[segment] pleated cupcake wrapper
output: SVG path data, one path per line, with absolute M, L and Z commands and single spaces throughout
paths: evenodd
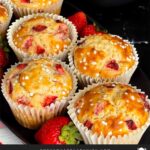
M 57 100 L 49 106 L 48 106 L 41 108 L 36 108 L 23 105 L 13 101 L 9 95 L 6 90 L 6 83 L 8 75 L 8 72 L 11 71 L 11 68 L 17 66 L 19 63 L 12 65 L 10 69 L 8 69 L 4 76 L 4 78 L 2 81 L 2 87 L 1 85 L 2 92 L 12 111 L 17 121 L 23 126 L 30 129 L 35 129 L 41 126 L 42 124 L 43 123 L 49 119 L 63 114 L 66 110 L 67 104 L 68 106 L 68 101 L 71 99 L 75 92 L 77 87 L 77 81 L 76 77 L 70 69 L 69 66 L 62 62 L 53 58 L 53 60 L 60 64 L 70 73 L 72 77 L 73 87 L 68 97 L 65 98 L 59 101 Z M 44 58 L 40 56 L 36 58 L 34 57 L 26 59 L 22 62 L 21 63 L 24 63 L 34 59 L 37 59 Z M 52 59 L 51 57 L 47 57 L 47 58 Z
M 26 16 L 24 16 L 24 17 L 17 20 L 10 26 L 7 33 L 7 37 L 9 45 L 13 50 L 19 60 L 21 61 L 25 58 L 32 57 L 36 57 L 40 55 L 37 55 L 38 54 L 31 55 L 29 54 L 24 52 L 24 51 L 19 48 L 16 47 L 13 41 L 13 35 L 14 33 L 19 27 L 20 26 L 26 21 L 32 18 L 35 18 L 39 16 L 48 17 L 55 20 L 59 20 L 67 25 L 69 29 L 71 41 L 70 45 L 69 45 L 65 48 L 64 49 L 64 50 L 59 52 L 58 54 L 54 55 L 53 56 L 55 58 L 59 59 L 63 61 L 67 58 L 68 52 L 75 47 L 75 44 L 77 40 L 78 35 L 77 34 L 76 28 L 75 27 L 69 20 L 64 18 L 64 17 L 54 14 L 42 13 L 38 13 L 40 14 L 34 14 Z M 52 56 L 52 55 L 43 54 L 42 56 L 41 54 L 41 56 L 45 57 L 50 56 Z
M 80 73 L 80 72 L 75 66 L 74 59 L 75 45 L 73 48 L 69 53 L 68 56 L 69 61 L 69 65 L 70 67 L 77 76 L 79 81 L 79 85 L 82 89 L 85 85 L 86 86 L 93 83 L 104 82 L 116 82 L 114 81 L 124 83 L 129 83 L 130 80 L 137 67 L 139 62 L 139 58 L 136 50 L 134 46 L 131 44 L 132 45 L 133 53 L 135 57 L 135 64 L 128 70 L 124 73 L 120 75 L 117 77 L 109 79 L 101 77 L 97 78 L 93 78 L 87 75 Z M 76 43 L 78 44 L 82 43 L 87 37 L 83 38 L 82 38 Z M 125 40 L 123 41 L 130 43 L 129 41 Z M 120 38 L 119 35 L 118 37 Z
M 63 1 L 64 0 L 58 0 L 58 1 L 50 5 L 37 9 L 33 8 L 25 7 L 22 8 L 17 6 L 17 5 L 12 2 L 11 3 L 13 7 L 15 15 L 18 17 L 27 16 L 25 15 L 40 13 L 44 13 L 42 12 L 47 13 L 60 14 Z
M 68 109 L 68 113 L 70 117 L 80 132 L 82 136 L 85 143 L 88 144 L 138 144 L 143 134 L 149 126 L 150 124 L 150 113 L 147 121 L 142 127 L 130 132 L 130 133 L 123 136 L 116 136 L 118 137 L 107 135 L 106 138 L 103 134 L 99 135 L 95 133 L 94 133 L 86 127 L 81 123 L 78 120 L 76 113 L 75 114 L 76 110 L 74 107 L 75 102 L 88 91 L 93 88 L 97 86 L 97 85 L 101 85 L 103 83 L 99 83 L 95 84 L 89 85 L 82 90 L 79 90 L 79 92 L 75 94 L 75 95 L 69 103 Z M 144 94 L 146 93 L 142 92 L 140 91 L 142 90 L 135 88 L 137 87 L 132 87 L 134 88 L 138 91 L 136 92 L 140 92 Z M 146 96 L 147 101 L 149 102 L 148 96 Z M 114 83 L 116 83 L 115 81 Z
M 0 0 L 0 4 L 1 4 L 6 7 L 6 8 L 8 11 L 8 17 L 9 17 L 7 21 L 3 24 L 0 24 L 0 34 L 4 36 L 5 35 L 10 22 L 13 14 L 13 9 L 9 2 L 6 0 Z

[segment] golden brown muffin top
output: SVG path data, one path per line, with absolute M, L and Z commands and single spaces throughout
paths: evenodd
M 89 76 L 93 78 L 98 78 L 100 77 L 108 79 L 111 78 L 115 78 L 123 74 L 135 65 L 135 57 L 133 53 L 133 47 L 127 42 L 120 38 L 120 37 L 108 34 L 96 34 L 98 35 L 94 35 L 86 37 L 84 41 L 80 43 L 79 44 L 76 48 L 74 52 L 74 63 L 77 70 L 82 74 Z
M 72 90 L 73 86 L 73 80 L 71 75 L 61 64 L 54 61 L 55 60 L 50 60 L 46 58 L 40 58 L 42 59 L 37 59 L 24 63 L 20 64 L 15 67 L 11 68 L 9 72 L 8 71 L 6 86 L 7 91 L 14 102 L 32 107 L 37 107 L 39 108 L 48 106 L 56 101 L 60 101 L 65 98 L 68 97 Z
M 5 23 L 8 19 L 8 12 L 7 8 L 5 8 L 1 3 L 0 6 L 0 24 L 1 24 Z
M 108 83 L 109 84 L 99 85 L 86 92 L 83 96 L 80 96 L 74 105 L 79 122 L 84 124 L 88 129 L 93 130 L 91 131 L 98 134 L 98 135 L 102 134 L 105 136 L 109 135 L 112 136 L 124 135 L 129 133 L 134 130 L 143 126 L 146 122 L 148 120 L 150 107 L 148 102 L 146 100 L 146 96 L 143 94 L 138 92 L 133 88 L 127 85 Z
M 25 53 L 29 54 L 30 55 L 37 55 L 44 54 L 53 56 L 59 54 L 59 52 L 62 52 L 67 46 L 71 44 L 70 32 L 68 27 L 67 24 L 64 23 L 58 20 L 50 19 L 52 18 L 41 16 L 37 16 L 35 17 L 30 19 L 22 23 L 16 31 L 14 32 L 13 37 L 13 41 L 16 47 L 18 48 Z

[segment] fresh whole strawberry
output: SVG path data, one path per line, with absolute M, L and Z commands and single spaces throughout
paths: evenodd
M 6 66 L 7 64 L 7 56 L 5 52 L 1 47 L 0 49 L 0 67 L 2 68 Z
M 82 139 L 80 134 L 79 133 L 77 129 L 74 125 L 70 120 L 68 117 L 60 116 L 61 117 L 57 117 L 46 122 L 39 130 L 35 135 L 35 138 L 38 143 L 43 144 L 79 144 L 79 143 Z
M 78 12 L 73 15 L 69 17 L 68 16 L 69 21 L 71 21 L 76 27 L 78 33 L 80 33 L 82 30 L 87 24 L 87 19 L 85 13 L 81 11 Z
M 93 25 L 88 25 L 86 26 L 85 26 L 80 34 L 81 37 L 92 35 L 97 33 L 96 30 L 95 26 Z

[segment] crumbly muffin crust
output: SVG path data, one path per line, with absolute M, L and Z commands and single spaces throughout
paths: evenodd
M 133 46 L 119 37 L 114 35 L 106 34 L 96 34 L 98 35 L 94 35 L 86 37 L 84 41 L 80 43 L 79 44 L 75 49 L 73 58 L 74 60 L 74 64 L 76 68 L 81 74 L 86 75 L 93 78 L 103 78 L 110 79 L 115 78 L 123 74 L 135 65 L 135 57 L 133 53 Z
M 122 136 L 131 132 L 132 131 L 137 129 L 143 126 L 146 122 L 148 120 L 150 107 L 148 101 L 147 103 L 145 94 L 137 92 L 135 89 L 127 85 L 110 83 L 99 85 L 98 85 L 85 93 L 84 95 L 79 97 L 75 103 L 74 105 L 77 117 L 80 123 L 84 124 L 85 128 L 86 127 L 94 133 L 96 133 L 99 135 L 103 134 L 105 136 L 109 135 L 112 136 L 117 136 L 121 135 Z
M 52 55 L 56 55 L 60 52 L 62 51 L 62 53 L 64 49 L 71 44 L 70 32 L 67 25 L 64 23 L 58 20 L 58 22 L 56 19 L 56 21 L 48 17 L 42 16 L 37 16 L 35 17 L 30 19 L 21 24 L 19 28 L 16 30 L 12 36 L 13 36 L 13 42 L 17 48 L 18 48 L 25 53 L 32 55 L 36 54 L 37 55 L 41 54 Z
M 26 105 L 32 107 L 38 107 L 36 108 L 44 107 L 48 106 L 56 101 L 60 101 L 70 95 L 73 85 L 72 77 L 68 71 L 59 63 L 55 62 L 54 60 L 50 60 L 46 58 L 40 58 L 42 59 L 37 59 L 29 61 L 25 63 L 20 64 L 15 67 L 11 68 L 7 75 L 6 90 L 9 94 L 12 100 L 20 104 Z

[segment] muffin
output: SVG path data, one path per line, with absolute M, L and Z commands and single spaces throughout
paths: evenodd
M 71 68 L 72 68 L 77 75 L 81 83 L 81 84 L 85 85 L 100 81 L 102 82 L 107 81 L 117 81 L 125 83 L 128 83 L 138 64 L 138 57 L 135 49 L 130 43 L 115 35 L 108 34 L 102 33 L 104 34 L 100 34 L 88 36 L 80 40 L 75 48 L 69 55 L 69 59 Z
M 9 105 L 17 121 L 23 126 L 32 129 L 39 127 L 42 123 L 51 118 L 60 114 L 65 109 L 68 102 L 75 91 L 77 82 L 75 77 L 67 65 L 57 60 L 48 58 L 36 58 L 29 60 L 25 60 L 22 62 L 11 67 L 6 73 L 2 82 L 2 90 L 3 94 Z
M 15 14 L 18 18 L 19 17 L 27 15 L 35 13 L 34 14 L 41 12 L 39 13 L 44 12 L 49 13 L 60 14 L 63 1 L 64 0 L 10 0 L 11 3 L 14 9 Z
M 150 123 L 150 107 L 149 102 L 147 97 L 144 93 L 129 85 L 118 83 L 106 83 L 102 84 L 95 84 L 88 87 L 76 94 L 74 98 L 70 101 L 70 105 L 68 107 L 69 111 L 68 112 L 71 118 L 80 131 L 84 139 L 85 143 L 90 144 L 137 144 L 141 138 L 143 134 L 148 127 Z
M 26 57 L 36 56 L 40 55 L 47 56 L 51 56 L 56 57 L 61 59 L 65 59 L 69 49 L 74 46 L 75 43 L 77 39 L 77 33 L 75 28 L 73 24 L 66 19 L 60 16 L 49 14 L 35 14 L 37 15 L 33 15 L 25 16 L 25 17 L 18 20 L 9 28 L 7 37 L 8 39 L 9 44 L 15 53 L 18 57 L 19 61 Z
M 7 0 L 0 0 L 0 34 L 4 36 L 10 22 L 12 15 L 12 7 L 8 2 Z

